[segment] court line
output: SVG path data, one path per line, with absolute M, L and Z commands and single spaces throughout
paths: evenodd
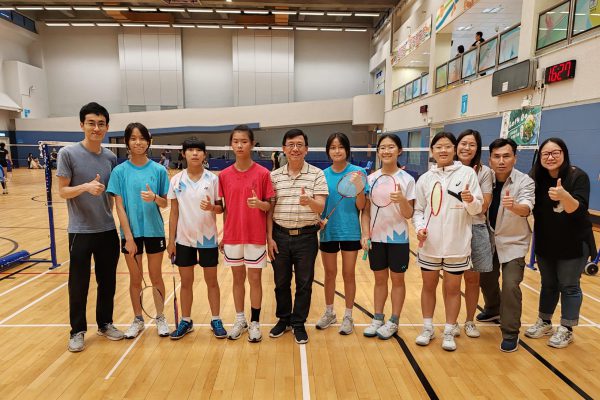
M 4 292 L 0 293 L 0 297 L 1 297 L 25 285 L 39 278 L 44 275 L 48 274 L 49 273 L 54 270 L 47 269 L 45 272 L 38 274 L 30 279 L 12 288 L 7 290 Z M 70 261 L 70 259 L 59 265 L 64 265 L 68 264 Z
M 310 400 L 310 390 L 308 374 L 307 358 L 306 351 L 306 344 L 299 344 L 300 352 L 301 370 L 302 384 L 303 400 Z
M 125 352 L 109 372 L 104 379 L 107 380 L 111 378 L 113 373 L 117 370 L 126 357 L 131 351 L 135 345 L 139 340 L 142 336 L 148 329 L 144 329 L 135 339 L 131 345 L 130 345 Z M 179 284 L 167 299 L 165 299 L 164 304 L 166 304 L 174 295 L 175 291 L 179 289 L 180 285 Z M 154 322 L 147 324 L 148 327 L 155 326 Z
M 4 324 L 7 321 L 33 306 L 47 297 L 53 294 L 57 291 L 61 289 L 68 284 L 68 281 L 67 281 L 57 287 L 44 295 L 41 297 L 35 300 L 9 316 L 4 319 L 0 321 L 0 325 Z
M 421 368 L 403 339 L 396 333 L 393 336 L 398 343 L 416 375 L 430 399 L 438 400 L 439 398 L 435 391 Z M 371 318 L 375 316 L 355 301 L 354 306 L 363 313 Z M 336 290 L 335 294 L 345 300 L 345 295 Z M 315 279 L 314 278 L 313 282 L 323 287 L 325 287 L 323 283 Z

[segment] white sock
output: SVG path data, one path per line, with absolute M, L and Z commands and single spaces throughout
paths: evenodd
M 450 324 L 446 323 L 445 325 L 444 332 L 445 333 L 451 332 L 454 327 L 454 324 Z
M 433 322 L 432 318 L 424 318 L 424 328 L 429 329 L 433 329 Z
M 236 314 L 236 321 L 246 321 L 244 312 L 239 312 L 237 313 Z
M 211 321 L 218 320 L 222 319 L 219 317 L 221 316 L 212 316 L 211 319 Z
M 329 305 L 326 305 L 326 313 L 333 314 L 334 312 L 333 308 L 333 304 Z
M 347 317 L 352 317 L 352 313 L 353 309 L 351 308 L 346 308 L 345 311 L 344 316 Z
M 187 322 L 191 322 L 191 317 L 182 317 L 182 320 Z

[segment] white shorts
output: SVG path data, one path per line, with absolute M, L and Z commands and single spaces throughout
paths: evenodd
M 249 268 L 265 268 L 267 259 L 266 245 L 246 244 L 223 244 L 224 258 L 224 264 L 229 267 L 242 266 L 244 265 Z
M 443 270 L 449 272 L 462 272 L 471 269 L 472 265 L 470 256 L 466 257 L 450 257 L 444 258 L 430 257 L 419 254 L 417 256 L 417 265 L 423 270 L 438 271 Z

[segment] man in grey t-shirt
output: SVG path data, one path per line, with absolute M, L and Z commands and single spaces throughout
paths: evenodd
M 59 183 L 59 195 L 67 201 L 69 220 L 68 228 L 70 261 L 69 272 L 69 298 L 71 331 L 68 349 L 72 352 L 78 352 L 84 350 L 84 335 L 87 330 L 86 309 L 91 271 L 91 258 L 94 257 L 96 281 L 98 285 L 97 292 L 96 318 L 98 326 L 98 334 L 112 340 L 121 340 L 124 336 L 122 332 L 114 327 L 112 318 L 116 280 L 116 270 L 120 252 L 119 241 L 112 213 L 112 200 L 105 190 L 112 170 L 117 164 L 116 155 L 101 146 L 102 141 L 108 130 L 109 115 L 106 109 L 97 103 L 90 103 L 82 107 L 80 114 L 80 125 L 85 135 L 84 141 L 65 147 L 58 154 L 57 176 Z

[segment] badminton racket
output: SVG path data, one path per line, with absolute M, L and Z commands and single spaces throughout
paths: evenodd
M 336 203 L 335 205 L 322 222 L 325 227 L 327 222 L 338 206 L 344 198 L 354 198 L 364 191 L 367 179 L 364 173 L 357 171 L 353 171 L 344 175 L 337 184 L 337 191 L 341 197 Z
M 177 329 L 179 322 L 179 317 L 178 300 L 176 291 L 175 272 L 175 256 L 171 255 L 170 259 L 171 261 L 172 271 L 173 291 L 174 301 L 173 299 L 174 315 L 175 325 L 176 329 Z
M 148 318 L 155 319 L 158 315 L 162 315 L 164 310 L 164 296 L 158 288 L 154 286 L 148 285 L 145 279 L 140 261 L 141 257 L 134 256 L 134 259 L 143 282 L 143 286 L 140 292 L 140 304 L 143 312 Z
M 392 175 L 385 174 L 381 174 L 373 183 L 371 186 L 370 195 L 370 202 L 377 208 L 371 226 L 371 232 L 372 232 L 376 224 L 380 209 L 389 206 L 392 202 L 390 195 L 397 190 L 396 181 Z M 366 250 L 363 254 L 363 260 L 366 260 L 368 253 Z M 369 248 L 370 246 L 370 239 L 369 241 Z
M 430 213 L 428 217 L 426 225 L 424 229 L 425 233 L 427 233 L 428 226 L 430 222 L 432 216 L 437 216 L 441 209 L 443 194 L 442 187 L 441 183 L 438 181 L 434 183 L 430 196 Z M 419 248 L 423 248 L 424 240 L 419 240 Z

